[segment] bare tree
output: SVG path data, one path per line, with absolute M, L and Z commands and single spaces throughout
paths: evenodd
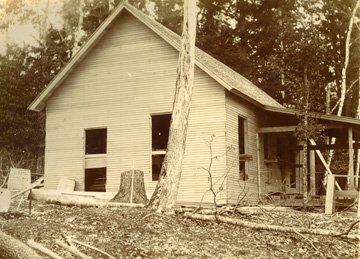
M 346 33 L 345 48 L 345 57 L 341 75 L 341 93 L 340 98 L 338 102 L 338 106 L 337 115 L 340 116 L 342 115 L 343 107 L 345 102 L 345 98 L 348 91 L 347 88 L 347 70 L 349 63 L 350 55 L 351 37 L 353 30 L 353 26 L 355 21 L 357 10 L 359 9 L 360 5 L 360 0 L 357 0 L 355 5 L 352 11 L 352 14 L 349 23 L 348 29 Z M 330 165 L 334 154 L 333 150 L 330 150 L 329 155 L 328 161 L 328 165 Z M 336 140 L 337 139 L 333 138 L 331 140 L 331 144 L 335 144 Z M 353 178 L 350 182 L 351 188 L 353 187 Z M 358 160 L 358 162 L 360 158 L 359 156 Z M 349 162 L 349 167 L 350 165 L 350 160 Z
M 184 7 L 183 30 L 181 38 L 181 46 L 179 59 L 175 93 L 168 141 L 167 150 L 161 170 L 160 177 L 154 193 L 148 205 L 158 211 L 156 212 L 172 212 L 177 199 L 178 190 L 181 176 L 183 158 L 184 158 L 186 140 L 188 124 L 188 119 L 190 111 L 190 105 L 193 87 L 193 83 L 195 59 L 195 49 L 196 27 L 197 18 L 196 17 L 196 1 L 190 0 L 184 0 Z
M 74 55 L 79 51 L 80 47 L 80 42 L 83 35 L 82 34 L 83 21 L 84 17 L 84 13 L 83 9 L 85 4 L 84 0 L 79 0 L 78 8 L 78 12 L 79 14 L 77 28 L 75 29 L 74 36 L 74 46 L 72 52 L 73 54 L 71 55 Z

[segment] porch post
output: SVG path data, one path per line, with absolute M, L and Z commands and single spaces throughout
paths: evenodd
M 349 190 L 353 190 L 354 188 L 354 162 L 353 155 L 354 157 L 353 142 L 353 132 L 351 127 L 349 127 L 348 130 L 348 145 L 349 161 L 348 176 L 349 176 L 347 179 L 347 189 Z
M 256 136 L 256 141 L 257 157 L 257 172 L 258 188 L 258 197 L 260 201 L 262 199 L 261 188 L 261 175 L 260 158 L 260 148 L 259 137 L 259 133 L 257 133 Z
M 316 173 L 315 156 L 315 152 L 314 150 L 310 150 L 309 155 L 309 163 L 310 169 L 309 167 L 310 173 L 310 195 L 316 195 Z

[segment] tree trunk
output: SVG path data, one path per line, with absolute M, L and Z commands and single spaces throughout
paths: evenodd
M 358 92 L 358 104 L 356 112 L 355 118 L 360 119 L 360 68 L 359 66 L 358 73 Z M 357 177 L 359 176 L 360 168 L 360 151 L 358 148 L 357 150 L 357 154 L 356 165 L 355 176 Z M 359 179 L 357 178 L 355 178 L 355 187 L 358 188 L 359 188 Z
M 16 239 L 11 236 L 6 234 L 0 230 L 0 258 L 4 258 L 5 259 L 9 258 L 14 259 L 34 259 L 41 258 L 35 251 L 20 241 Z
M 72 52 L 73 57 L 79 50 L 80 48 L 80 42 L 83 35 L 82 36 L 82 32 L 84 14 L 83 10 L 84 4 L 84 0 L 79 0 L 79 7 L 78 12 L 79 14 L 77 27 L 74 32 L 74 44 Z
M 358 7 L 359 8 L 360 4 L 360 0 L 357 0 L 350 19 L 349 24 L 348 30 L 346 34 L 345 49 L 345 55 L 344 64 L 342 69 L 341 80 L 341 93 L 339 101 L 339 107 L 337 113 L 338 116 L 341 116 L 342 114 L 344 104 L 347 91 L 347 84 L 346 86 L 347 80 L 347 76 L 346 74 L 349 61 L 350 53 L 350 42 L 354 21 Z M 328 165 L 330 166 L 334 152 L 335 151 L 331 150 L 329 152 Z M 336 140 L 336 138 L 331 138 L 331 144 L 335 144 Z
M 148 201 L 145 190 L 144 179 L 144 173 L 139 170 L 130 170 L 121 173 L 121 178 L 120 187 L 118 192 L 111 201 L 113 202 L 128 203 L 133 203 L 146 204 Z
M 345 49 L 345 58 L 341 76 L 341 91 L 340 102 L 339 107 L 337 113 L 338 116 L 341 116 L 345 100 L 346 90 L 347 85 L 346 84 L 347 80 L 347 76 L 346 75 L 349 61 L 350 51 L 350 42 L 354 21 L 358 7 L 359 8 L 360 4 L 360 0 L 357 0 L 356 4 L 352 12 L 351 18 L 350 18 L 348 30 L 346 34 Z
M 305 65 L 304 69 L 304 73 L 305 95 L 305 110 L 304 119 L 305 137 L 303 147 L 303 199 L 303 205 L 306 206 L 308 202 L 308 138 L 309 140 L 308 133 L 308 127 L 309 107 L 309 95 L 310 93 L 308 80 L 307 75 L 307 66 Z
M 47 0 L 44 11 L 44 16 L 42 22 L 40 26 L 40 39 L 43 45 L 46 47 L 47 41 L 46 39 L 47 35 L 48 20 L 49 6 L 49 1 L 51 0 Z
M 175 94 L 172 113 L 167 150 L 161 170 L 160 177 L 154 193 L 148 205 L 159 212 L 171 211 L 176 202 L 181 175 L 182 166 L 185 150 L 186 139 L 191 98 L 192 94 L 194 73 L 195 57 L 196 17 L 196 1 L 188 0 L 184 0 L 184 9 L 183 32 L 181 38 L 181 47 L 178 66 L 178 72 L 177 76 Z

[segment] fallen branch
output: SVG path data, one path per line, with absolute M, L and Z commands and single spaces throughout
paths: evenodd
M 327 259 L 326 258 L 316 247 L 311 240 L 302 234 L 296 231 L 294 231 L 294 232 L 309 242 L 310 244 L 314 249 L 314 250 L 318 252 L 323 259 Z
M 87 244 L 74 239 L 71 239 L 71 241 L 78 244 L 86 247 L 96 251 L 109 257 L 110 258 L 115 259 L 117 259 L 106 252 L 101 250 L 97 248 Z
M 336 231 L 327 230 L 319 229 L 299 228 L 280 226 L 271 225 L 267 225 L 262 223 L 258 223 L 248 222 L 243 220 L 226 217 L 218 215 L 216 217 L 212 215 L 206 215 L 196 214 L 185 212 L 183 216 L 193 219 L 211 221 L 216 221 L 224 223 L 251 228 L 256 229 L 262 230 L 275 231 L 289 233 L 294 233 L 298 232 L 301 233 L 317 235 L 321 235 L 335 237 L 339 237 L 340 233 Z M 357 235 L 348 235 L 342 236 L 350 239 L 360 240 L 360 237 Z
M 224 206 L 219 209 L 218 213 L 221 214 L 224 212 L 236 212 L 245 215 L 251 215 L 262 214 L 265 212 L 284 212 L 295 211 L 291 208 L 287 207 L 264 206 L 240 207 L 228 206 Z M 203 214 L 209 215 L 213 215 L 217 213 L 214 209 L 198 207 L 184 207 L 176 209 L 176 212 L 182 213 L 187 212 Z
M 29 246 L 38 251 L 54 259 L 62 259 L 64 258 L 55 253 L 51 250 L 45 247 L 41 244 L 34 241 L 34 240 L 31 239 L 27 241 L 28 246 Z
M 356 224 L 360 222 L 360 220 L 356 220 L 358 221 L 353 222 L 350 226 L 348 230 L 342 233 L 341 233 L 338 235 L 336 236 L 347 236 L 351 230 Z
M 59 240 L 55 240 L 56 244 L 57 244 L 63 248 L 77 257 L 83 259 L 89 259 L 93 258 L 81 252 L 76 248 L 68 237 L 64 236 L 63 236 L 65 239 L 67 243 L 68 244 L 66 244 Z

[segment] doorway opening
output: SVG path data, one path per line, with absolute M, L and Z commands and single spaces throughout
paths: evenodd
M 106 169 L 107 161 L 107 128 L 98 128 L 94 129 L 85 129 L 85 176 L 84 187 L 85 191 L 106 192 L 106 175 L 107 167 Z

